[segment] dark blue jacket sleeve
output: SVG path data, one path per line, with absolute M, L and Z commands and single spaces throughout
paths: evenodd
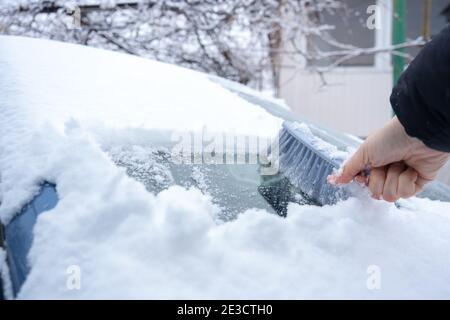
M 426 45 L 401 76 L 391 95 L 391 104 L 399 120 L 405 128 L 408 135 L 418 138 L 431 148 L 446 152 L 450 152 L 450 26 L 448 26 L 437 36 L 432 41 Z

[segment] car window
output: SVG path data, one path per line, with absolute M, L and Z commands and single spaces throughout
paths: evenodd
M 33 228 L 36 222 L 38 215 L 55 207 L 58 201 L 55 185 L 46 183 L 41 186 L 40 192 L 27 205 L 23 207 L 21 211 L 5 228 L 5 238 L 10 274 L 14 296 L 18 293 L 29 272 L 29 267 L 27 259 L 28 253 L 31 247 L 33 236 Z
M 212 197 L 212 201 L 221 209 L 221 218 L 226 221 L 235 218 L 237 214 L 253 208 L 262 209 L 284 216 L 286 215 L 288 203 L 293 202 L 301 204 L 313 204 L 313 201 L 290 184 L 289 180 L 281 175 L 265 176 L 260 175 L 260 164 L 179 164 L 172 161 L 170 152 L 166 148 L 135 146 L 117 146 L 106 150 L 114 162 L 119 166 L 125 168 L 127 174 L 144 185 L 148 191 L 156 194 L 173 185 L 179 185 L 187 188 L 196 187 Z

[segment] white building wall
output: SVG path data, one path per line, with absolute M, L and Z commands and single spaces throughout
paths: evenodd
M 392 88 L 392 74 L 390 70 L 377 70 L 373 68 L 341 68 L 325 75 L 328 86 L 324 87 L 322 81 L 317 73 L 305 70 L 297 72 L 293 69 L 281 71 L 280 88 L 280 95 L 287 103 L 293 111 L 315 122 L 334 129 L 363 137 L 381 126 L 392 117 L 392 111 L 389 102 L 389 98 Z

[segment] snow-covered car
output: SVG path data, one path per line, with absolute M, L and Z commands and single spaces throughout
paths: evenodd
M 290 183 L 283 173 L 261 174 L 261 168 L 271 164 L 265 151 L 285 120 L 305 122 L 325 141 L 346 150 L 359 146 L 359 139 L 321 128 L 293 113 L 280 101 L 229 81 L 167 64 L 107 51 L 51 41 L 13 37 L 0 37 L 0 216 L 3 226 L 0 231 L 0 260 L 3 292 L 7 298 L 296 298 L 304 297 L 365 298 L 394 297 L 449 297 L 450 289 L 445 285 L 450 279 L 450 203 L 416 198 L 397 206 L 372 200 L 368 197 L 352 198 L 333 206 L 321 207 Z M 450 193 L 446 185 L 434 184 L 422 197 L 448 201 Z M 383 269 L 383 290 L 370 288 L 367 277 Z

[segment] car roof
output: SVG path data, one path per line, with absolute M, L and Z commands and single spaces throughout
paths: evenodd
M 35 124 L 46 123 L 61 127 L 72 118 L 86 127 L 94 127 L 100 124 L 104 127 L 121 129 L 126 128 L 136 128 L 146 130 L 160 130 L 199 131 L 206 127 L 209 131 L 222 132 L 230 132 L 247 135 L 272 136 L 278 131 L 283 120 L 274 113 L 246 100 L 214 81 L 207 74 L 160 62 L 135 56 L 94 48 L 48 40 L 9 36 L 0 36 L 0 61 L 4 71 L 0 76 L 8 79 L 11 95 L 3 100 L 26 100 L 31 103 L 20 106 L 27 113 L 33 115 Z M 39 51 L 39 62 L 37 65 L 34 56 Z

